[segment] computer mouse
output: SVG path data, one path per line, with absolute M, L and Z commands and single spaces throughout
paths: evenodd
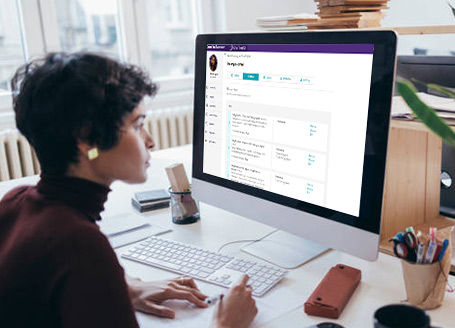
M 338 324 L 334 323 L 327 322 L 323 322 L 309 327 L 307 328 L 344 328 L 344 327 Z

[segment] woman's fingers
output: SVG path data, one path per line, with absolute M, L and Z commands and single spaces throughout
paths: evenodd
M 183 290 L 180 290 L 174 288 L 170 290 L 168 297 L 168 299 L 177 299 L 186 300 L 198 306 L 199 307 L 206 308 L 207 304 L 203 301 L 197 297 L 191 292 Z
M 197 289 L 181 285 L 175 283 L 171 283 L 170 286 L 174 287 L 176 289 L 190 292 L 194 294 L 195 296 L 201 300 L 204 300 L 208 297 Z
M 242 286 L 246 286 L 249 279 L 249 276 L 246 274 L 244 274 L 240 279 L 237 284 L 237 285 Z
M 144 301 L 142 302 L 136 306 L 136 310 L 138 310 L 142 312 L 155 315 L 161 317 L 170 318 L 174 318 L 175 316 L 175 312 L 171 309 L 162 305 L 157 304 L 146 300 L 142 300 Z
M 199 289 L 196 284 L 193 278 L 187 277 L 180 277 L 178 278 L 173 279 L 173 280 L 180 285 L 186 286 L 192 288 L 199 290 Z
M 190 292 L 197 296 L 199 299 L 204 300 L 207 298 L 207 295 L 203 294 L 199 289 L 196 284 L 193 278 L 183 276 L 172 280 L 176 283 L 172 285 L 174 286 L 174 288 L 181 290 L 185 290 Z

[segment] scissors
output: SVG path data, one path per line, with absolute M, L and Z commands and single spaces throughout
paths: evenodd
M 393 237 L 390 241 L 394 241 L 394 247 L 393 249 L 396 256 L 403 259 L 407 260 L 411 262 L 415 262 L 417 257 L 416 254 L 416 250 L 418 242 L 416 236 L 411 232 L 409 231 L 404 233 L 405 234 L 400 233 Z

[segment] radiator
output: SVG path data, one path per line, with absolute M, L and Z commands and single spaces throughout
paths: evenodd
M 163 149 L 191 143 L 192 141 L 193 115 L 192 106 L 187 107 L 169 108 L 149 112 L 145 120 L 145 128 L 153 137 L 155 144 L 154 150 Z M 0 181 L 2 181 L 38 174 L 41 170 L 35 153 L 25 138 L 16 130 L 5 130 L 0 132 Z
M 164 149 L 181 145 L 192 143 L 193 115 L 193 111 L 191 106 L 186 107 L 170 108 L 167 109 L 151 111 L 147 116 L 145 123 L 145 127 L 152 136 L 154 140 L 155 144 L 154 150 Z
M 34 152 L 25 138 L 16 130 L 8 130 L 0 132 L 0 181 L 8 180 L 36 174 L 40 172 L 39 164 Z

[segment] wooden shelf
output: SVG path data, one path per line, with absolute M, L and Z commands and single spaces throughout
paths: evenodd
M 300 31 L 296 30 L 293 32 L 299 32 L 330 31 L 370 31 L 387 30 L 391 30 L 395 31 L 398 35 L 420 35 L 451 34 L 455 34 L 455 25 L 433 25 L 429 26 L 409 26 L 387 27 L 363 28 L 334 29 L 327 29 L 305 30 Z
M 406 120 L 392 119 L 390 124 L 390 128 L 396 128 L 401 129 L 418 131 L 425 132 L 429 132 L 429 130 L 424 124 L 417 120 L 410 121 Z
M 378 30 L 394 30 L 397 34 L 402 35 L 424 35 L 431 34 L 451 34 L 455 33 L 455 25 L 435 25 L 431 26 L 414 26 L 392 27 L 382 27 Z M 364 30 L 369 30 L 368 28 Z

